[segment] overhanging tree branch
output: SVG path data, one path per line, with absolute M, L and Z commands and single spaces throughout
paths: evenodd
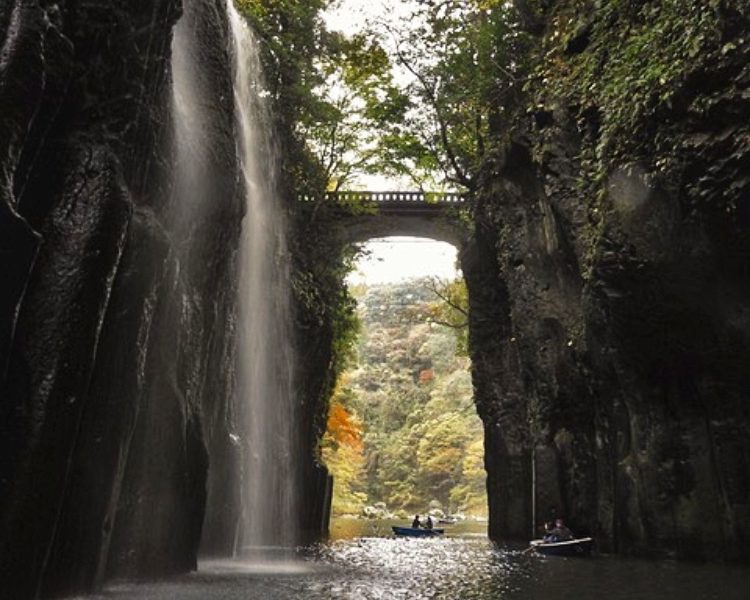
M 468 319 L 469 315 L 467 310 L 455 302 L 449 295 L 445 293 L 439 288 L 438 284 L 440 284 L 444 287 L 448 287 L 436 278 L 430 278 L 428 281 L 428 286 L 431 292 L 433 292 L 439 299 L 458 312 L 463 315 Z
M 400 63 L 414 76 L 421 86 L 435 114 L 441 144 L 450 164 L 454 174 L 455 181 L 466 187 L 470 190 L 474 190 L 474 183 L 466 174 L 460 165 L 456 154 L 450 141 L 448 131 L 448 127 L 440 105 L 435 87 L 412 65 L 404 54 L 401 48 L 401 43 L 397 40 L 393 31 L 388 27 L 389 32 L 393 37 L 395 42 L 395 53 Z
M 470 322 L 466 321 L 459 323 L 452 323 L 440 320 L 430 317 L 428 322 L 443 326 L 457 330 L 467 328 Z

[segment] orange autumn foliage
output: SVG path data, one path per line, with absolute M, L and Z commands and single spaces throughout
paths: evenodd
M 339 402 L 334 402 L 330 407 L 327 424 L 327 434 L 338 446 L 347 446 L 360 453 L 363 449 L 362 434 L 362 429 L 356 418 L 343 406 Z

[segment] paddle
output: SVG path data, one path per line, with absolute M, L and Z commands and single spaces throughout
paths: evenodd
M 526 549 L 522 552 L 522 555 L 526 555 L 530 553 L 535 550 L 536 550 L 536 545 L 532 544 Z

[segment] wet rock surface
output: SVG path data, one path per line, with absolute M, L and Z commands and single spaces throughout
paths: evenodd
M 472 297 L 472 356 L 479 413 L 485 421 L 491 536 L 498 540 L 531 533 L 532 502 L 536 502 L 536 521 L 563 515 L 576 532 L 594 535 L 605 550 L 695 558 L 750 559 L 745 542 L 750 528 L 750 442 L 747 406 L 750 381 L 744 364 L 750 350 L 750 280 L 746 266 L 750 239 L 748 116 L 748 45 L 738 35 L 748 17 L 735 14 L 724 25 L 722 43 L 737 49 L 710 67 L 695 65 L 695 72 L 686 77 L 674 103 L 641 125 L 653 138 L 671 143 L 629 150 L 619 166 L 609 168 L 600 192 L 587 182 L 582 157 L 591 156 L 599 143 L 597 107 L 566 106 L 549 92 L 550 111 L 532 116 L 506 150 L 487 163 L 478 201 L 477 224 L 488 236 L 496 262 L 494 279 L 473 281 L 471 270 L 464 268 Z
M 200 185 L 189 190 L 174 184 L 175 142 L 170 69 L 173 29 L 183 9 L 178 0 L 82 0 L 75 2 L 12 0 L 0 4 L 0 507 L 0 590 L 17 599 L 91 589 L 110 577 L 140 577 L 182 572 L 195 567 L 200 543 L 207 554 L 226 555 L 232 551 L 241 474 L 233 390 L 235 379 L 236 255 L 244 207 L 239 186 L 224 8 L 219 0 L 185 4 L 194 43 L 190 60 L 205 67 L 196 85 L 203 91 L 208 153 L 200 167 Z M 674 142 L 664 157 L 676 165 L 666 175 L 654 168 L 656 158 L 635 153 L 607 174 L 601 197 L 580 186 L 581 152 L 597 148 L 598 108 L 559 104 L 541 108 L 517 130 L 513 143 L 486 165 L 477 196 L 475 233 L 462 250 L 462 265 L 470 292 L 473 373 L 478 411 L 485 424 L 491 538 L 528 537 L 535 518 L 563 515 L 576 532 L 594 534 L 604 550 L 747 560 L 750 531 L 750 448 L 748 407 L 750 339 L 750 226 L 749 63 L 744 15 L 731 14 L 721 40 L 730 49 L 715 68 L 692 72 L 669 109 L 650 118 L 648 131 Z M 334 315 L 325 312 L 337 299 L 297 300 L 304 483 L 309 500 L 299 520 L 306 541 L 326 528 L 331 479 L 314 458 L 332 380 Z M 334 296 L 342 290 L 338 270 L 317 272 L 315 267 L 342 255 L 341 243 L 309 223 L 294 225 L 307 239 L 293 248 L 318 287 Z M 593 33 L 584 23 L 565 45 L 567 54 L 585 55 Z M 528 13 L 531 30 L 542 32 L 544 18 Z
M 170 63 L 173 28 L 183 9 L 177 0 L 146 2 L 90 0 L 56 3 L 19 1 L 2 3 L 1 25 L 0 122 L 0 255 L 2 259 L 0 309 L 0 579 L 4 597 L 23 598 L 91 588 L 112 575 L 140 576 L 182 572 L 195 566 L 204 514 L 212 514 L 216 547 L 231 545 L 229 530 L 236 516 L 227 507 L 238 485 L 218 467 L 207 477 L 209 457 L 233 473 L 231 388 L 234 370 L 231 328 L 235 299 L 235 254 L 244 207 L 237 186 L 237 168 L 224 5 L 220 2 L 201 2 L 195 32 L 201 61 L 209 64 L 217 97 L 211 99 L 212 182 L 204 190 L 210 209 L 187 223 L 174 217 L 190 208 L 173 183 L 174 144 Z
M 229 29 L 224 0 L 195 0 L 42 2 L 13 0 L 0 8 L 0 357 L 0 590 L 16 600 L 93 589 L 112 577 L 149 578 L 195 569 L 198 555 L 227 556 L 233 553 L 244 482 L 236 378 L 238 251 L 245 196 L 237 151 Z M 306 541 L 314 539 L 326 528 L 331 481 L 315 457 L 329 374 L 330 349 L 329 322 L 318 322 L 314 332 L 321 355 L 307 356 L 300 370 L 309 376 L 302 397 L 303 491 L 310 499 L 300 520 Z

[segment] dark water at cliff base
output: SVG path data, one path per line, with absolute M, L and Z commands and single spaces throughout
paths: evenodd
M 256 564 L 240 561 L 208 561 L 201 563 L 199 572 L 170 580 L 148 584 L 117 583 L 93 598 L 104 600 L 132 599 L 147 600 L 281 600 L 302 599 L 373 600 L 377 599 L 414 600 L 432 599 L 459 600 L 541 599 L 548 600 L 665 600 L 744 600 L 750 597 L 750 568 L 600 557 L 588 558 L 547 558 L 525 555 L 521 549 L 501 548 L 474 534 L 440 539 L 396 539 L 385 537 L 366 537 L 333 541 L 300 551 L 297 559 Z

